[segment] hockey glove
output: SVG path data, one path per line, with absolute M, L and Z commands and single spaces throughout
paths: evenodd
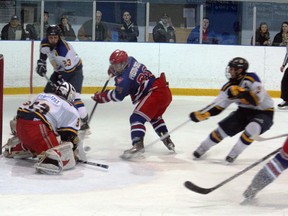
M 233 85 L 228 89 L 227 94 L 228 92 L 228 97 L 229 99 L 242 98 L 241 95 L 242 94 L 245 92 L 245 88 L 240 87 L 236 85 Z
M 65 83 L 65 81 L 62 76 L 62 75 L 59 74 L 57 78 L 57 81 L 55 83 L 57 87 L 61 85 L 64 81 Z
M 192 121 L 196 122 L 200 122 L 201 121 L 206 120 L 210 117 L 210 113 L 208 112 L 200 113 L 202 112 L 197 111 L 195 112 L 190 113 L 190 117 Z
M 37 65 L 36 72 L 42 77 L 46 74 L 47 70 L 46 61 L 41 59 L 40 58 L 37 62 Z
M 109 90 L 106 91 L 102 93 L 100 93 L 96 92 L 92 98 L 93 100 L 99 103 L 106 103 L 110 101 L 112 99 L 109 99 L 108 94 Z

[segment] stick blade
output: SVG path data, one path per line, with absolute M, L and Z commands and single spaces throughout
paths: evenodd
M 196 185 L 190 181 L 186 181 L 185 183 L 184 181 L 184 186 L 188 189 L 197 193 L 202 194 L 207 194 L 213 191 L 215 189 L 213 188 L 203 188 Z

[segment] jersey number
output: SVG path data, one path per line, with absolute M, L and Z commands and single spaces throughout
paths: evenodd
M 42 114 L 43 115 L 47 114 L 49 111 L 50 110 L 49 106 L 45 103 L 41 103 L 37 101 L 35 102 L 31 105 L 30 104 L 29 109 L 30 109 L 34 111 Z
M 71 60 L 69 59 L 65 60 L 67 61 L 63 61 L 63 62 L 66 68 L 67 67 L 71 66 Z

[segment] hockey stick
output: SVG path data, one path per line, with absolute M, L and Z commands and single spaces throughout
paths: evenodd
M 147 145 L 146 144 L 146 148 L 148 148 L 156 143 L 161 140 L 161 141 L 170 136 L 170 134 L 177 130 L 188 123 L 191 122 L 191 119 L 189 119 L 187 120 L 173 129 L 168 133 L 167 133 L 164 135 L 155 140 Z
M 58 86 L 50 80 L 47 76 L 48 75 L 44 74 L 44 77 L 51 86 L 56 88 Z
M 248 171 L 259 164 L 277 153 L 283 147 L 280 147 L 257 161 L 247 167 L 241 171 L 237 173 L 220 183 L 213 187 L 209 188 L 204 188 L 196 185 L 190 181 L 186 181 L 184 184 L 184 186 L 188 189 L 197 193 L 203 194 L 207 194 L 219 188 L 227 183 L 231 181 L 237 177 Z
M 89 124 L 91 120 L 96 108 L 98 104 L 98 102 L 95 102 L 94 106 L 89 116 L 88 123 Z M 109 76 L 104 85 L 101 91 L 101 93 L 103 93 L 107 86 L 109 82 L 112 77 L 112 75 L 109 75 Z
M 153 145 L 159 141 L 161 140 L 161 141 L 170 136 L 170 134 L 177 130 L 188 123 L 191 122 L 191 119 L 189 119 L 187 120 L 173 129 L 168 133 L 167 133 L 156 140 L 155 140 L 147 145 L 146 144 L 146 148 L 147 148 Z M 223 101 L 220 101 L 213 103 L 205 107 L 204 109 L 200 110 L 201 115 L 202 114 L 206 112 L 212 108 L 213 107 L 218 105 Z
M 83 140 L 86 134 L 87 130 L 84 130 L 83 134 L 80 135 L 83 137 L 78 144 L 78 146 L 79 154 L 82 159 L 81 161 L 84 163 L 88 161 L 87 160 L 86 154 L 84 150 L 83 144 Z M 96 101 L 90 115 L 89 114 L 88 122 L 88 126 L 90 122 L 97 106 L 98 105 L 98 101 L 97 103 Z M 101 93 L 103 93 L 107 86 L 112 76 L 113 75 L 109 75 L 109 77 L 106 81 L 101 91 Z
M 77 160 L 77 162 L 90 165 L 92 166 L 96 166 L 107 169 L 109 168 L 109 165 L 103 164 L 92 162 L 80 160 Z
M 284 134 L 283 134 L 271 137 L 268 137 L 264 138 L 266 137 L 257 136 L 253 136 L 250 138 L 256 141 L 260 141 L 258 142 L 265 141 L 275 139 L 288 136 L 288 133 Z

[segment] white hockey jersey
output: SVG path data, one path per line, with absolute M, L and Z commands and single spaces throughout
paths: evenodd
M 17 117 L 30 120 L 41 120 L 49 127 L 58 135 L 60 131 L 61 132 L 69 131 L 77 134 L 77 132 L 80 128 L 80 119 L 79 114 L 77 110 L 74 106 L 64 99 L 55 94 L 49 93 L 42 93 L 28 101 L 22 104 L 19 108 L 17 113 Z
M 44 38 L 41 42 L 40 52 L 48 57 L 50 62 L 54 69 L 54 71 L 58 71 L 56 72 L 62 71 L 68 73 L 69 73 L 74 71 L 80 67 L 82 67 L 82 62 L 80 58 L 75 51 L 71 44 L 64 40 L 60 39 L 55 49 L 51 50 L 49 43 L 47 38 Z
M 232 85 L 231 82 L 227 82 L 222 88 L 219 94 L 213 103 L 220 107 L 224 108 L 224 109 L 228 107 L 230 104 L 235 103 L 240 107 L 245 108 L 256 110 L 268 111 L 272 111 L 274 108 L 274 102 L 265 89 L 256 73 L 247 73 L 239 85 L 241 87 L 246 89 L 247 90 L 252 91 L 257 98 L 256 99 L 258 103 L 257 105 L 250 104 L 244 103 L 246 102 L 240 99 L 229 99 L 228 96 L 228 90 L 231 85 Z

